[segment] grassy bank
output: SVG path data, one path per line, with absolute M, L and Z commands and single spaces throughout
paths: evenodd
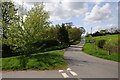
M 54 51 L 44 52 L 42 53 L 34 54 L 28 57 L 27 55 L 27 57 L 23 56 L 10 57 L 6 58 L 1 58 L 2 60 L 2 69 L 5 70 L 28 70 L 26 69 L 35 70 L 48 70 L 59 69 L 63 69 L 67 67 L 67 64 L 65 63 L 63 55 L 64 55 L 64 52 L 60 50 L 56 50 Z
M 93 43 L 91 43 L 87 41 L 87 42 L 83 48 L 83 51 L 86 52 L 86 53 L 91 55 L 94 56 L 105 59 L 110 60 L 117 61 L 118 62 L 119 61 L 120 63 L 120 59 L 117 57 L 120 56 L 117 51 L 116 49 L 118 49 L 118 35 L 105 35 L 107 36 L 102 36 L 94 37 L 92 38 L 96 41 Z M 107 47 L 105 46 L 102 47 L 104 48 L 99 48 L 97 44 L 98 44 L 100 40 L 104 40 L 107 42 L 103 45 L 107 45 Z M 111 52 L 109 55 L 109 51 L 106 50 L 106 48 L 110 48 Z M 87 37 L 86 40 L 91 39 Z
M 83 47 L 83 51 L 86 53 L 91 55 L 94 56 L 105 59 L 110 60 L 117 61 L 117 62 L 120 61 L 119 59 L 118 61 L 119 58 L 118 59 L 118 54 L 114 53 L 113 53 L 110 55 L 108 55 L 106 50 L 101 49 L 96 46 L 96 50 L 95 47 L 95 45 L 91 44 L 92 43 L 88 43 L 84 45 L 86 46 Z

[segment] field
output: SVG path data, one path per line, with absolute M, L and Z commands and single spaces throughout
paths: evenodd
M 87 53 L 88 54 L 98 57 L 105 59 L 116 61 L 120 61 L 120 59 L 117 57 L 120 56 L 118 53 L 119 48 L 118 45 L 118 41 L 120 41 L 118 38 L 118 34 L 116 35 L 111 35 L 101 36 L 93 37 L 89 38 L 91 37 L 86 37 L 86 43 L 84 47 L 83 46 L 83 51 Z M 105 41 L 103 45 L 102 44 L 102 48 L 101 49 L 98 45 L 99 41 L 100 41 L 103 40 Z M 94 39 L 94 43 L 90 43 L 89 41 L 90 39 Z
M 68 66 L 67 65 L 64 60 L 64 56 L 63 58 L 64 52 L 61 50 L 54 50 L 56 51 L 51 51 L 40 53 L 34 54 L 28 57 L 26 56 L 27 57 L 23 56 L 19 56 L 13 57 L 1 58 L 2 62 L 2 69 L 5 70 L 29 70 L 27 69 L 31 70 L 33 69 L 36 70 L 45 70 L 60 69 L 64 69 Z

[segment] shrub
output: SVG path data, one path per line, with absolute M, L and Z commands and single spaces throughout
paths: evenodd
M 75 45 L 80 43 L 80 41 L 72 41 L 71 40 L 70 45 Z
M 42 41 L 33 43 L 32 45 L 36 47 L 36 48 L 41 47 L 42 49 L 50 47 L 59 45 L 59 42 L 56 40 L 44 40 Z
M 99 48 L 103 48 L 105 44 L 105 41 L 107 40 L 99 40 L 98 42 L 98 46 Z
M 59 46 L 54 46 L 46 48 L 39 50 L 42 52 L 54 50 L 58 50 L 63 49 L 68 47 L 68 45 L 57 45 Z

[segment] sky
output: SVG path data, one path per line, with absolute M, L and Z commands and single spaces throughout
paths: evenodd
M 106 0 L 107 1 L 101 0 L 95 0 L 89 1 L 91 0 L 87 1 L 88 0 L 80 1 L 79 0 L 77 1 L 75 0 L 73 3 L 73 0 L 49 0 L 45 1 L 45 0 L 41 2 L 44 2 L 46 12 L 47 11 L 49 11 L 50 15 L 50 19 L 48 20 L 52 21 L 52 23 L 53 25 L 58 24 L 60 24 L 68 22 L 72 22 L 74 26 L 79 27 L 84 27 L 86 31 L 86 33 L 91 33 L 91 32 L 93 33 L 99 30 L 105 29 L 113 27 L 118 27 L 118 11 L 120 8 L 118 6 L 118 0 L 114 0 L 114 2 L 110 2 L 110 0 L 109 1 L 109 2 Z M 40 1 L 38 0 L 33 1 L 35 2 L 29 1 L 24 1 L 24 7 L 28 12 L 34 5 L 40 4 L 38 3 L 42 1 L 40 0 Z M 14 0 L 14 4 L 15 2 L 16 6 L 18 6 L 22 5 L 22 1 L 20 0 Z M 24 15 L 27 13 L 26 11 Z

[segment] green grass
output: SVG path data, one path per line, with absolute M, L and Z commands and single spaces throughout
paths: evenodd
M 11 57 L 5 58 L 1 58 L 2 60 L 2 69 L 5 70 L 29 70 L 27 69 L 34 70 L 48 70 L 59 69 L 63 69 L 67 67 L 67 65 L 65 61 L 63 56 L 64 54 L 65 53 L 61 50 L 56 50 L 54 51 L 44 52 L 42 53 L 34 54 L 28 57 L 21 56 Z
M 101 49 L 94 45 L 90 43 L 89 43 L 85 44 L 85 46 L 83 47 L 83 51 L 86 52 L 86 53 L 91 55 L 94 56 L 105 59 L 109 60 L 118 61 L 116 62 L 120 61 L 119 57 L 118 59 L 118 54 L 114 53 L 113 53 L 110 55 L 106 54 L 109 53 L 105 50 Z M 120 56 L 120 55 L 119 54 L 119 56 Z
M 119 35 L 120 35 L 120 34 L 119 34 L 115 35 L 108 35 L 104 36 L 92 37 L 97 41 L 102 40 L 106 40 L 106 42 L 109 42 L 110 39 L 110 44 L 108 45 L 114 46 L 118 46 L 118 35 Z
M 118 61 L 116 62 L 120 61 L 120 59 L 117 57 L 120 56 L 116 51 L 115 53 L 113 49 L 113 52 L 109 55 L 108 51 L 104 49 L 98 48 L 98 44 L 97 46 L 98 41 L 102 40 L 106 40 L 106 42 L 109 42 L 108 45 L 109 46 L 117 47 L 118 49 L 118 36 L 119 34 L 115 35 L 110 35 L 102 36 L 92 37 L 95 41 L 96 44 L 92 43 L 90 43 L 87 41 L 87 42 L 83 48 L 83 51 L 91 55 L 101 58 L 109 60 Z M 91 38 L 87 37 L 86 40 L 88 40 Z
M 111 44 L 111 45 L 115 45 L 118 46 L 118 36 L 120 36 L 120 34 L 115 34 L 117 35 L 111 35 L 101 36 L 93 37 L 89 38 L 91 37 L 86 37 L 87 43 L 89 39 L 90 41 L 91 38 L 95 40 L 96 40 L 97 44 L 99 40 L 106 40 L 107 43 L 110 39 L 111 41 L 110 40 Z

